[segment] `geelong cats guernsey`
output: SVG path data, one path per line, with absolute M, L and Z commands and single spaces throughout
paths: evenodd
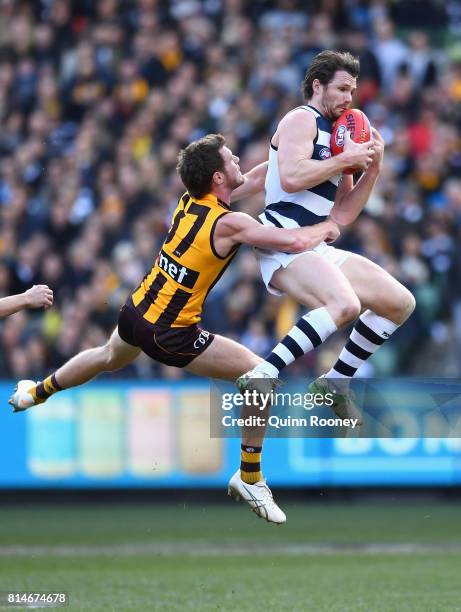
M 334 203 L 337 188 L 341 175 L 334 176 L 318 185 L 293 193 L 287 193 L 281 187 L 278 163 L 278 151 L 271 143 L 270 148 L 268 169 L 265 184 L 266 195 L 264 212 L 259 217 L 263 224 L 282 228 L 294 228 L 313 225 L 324 221 L 328 216 Z M 315 115 L 317 127 L 317 134 L 314 140 L 314 146 L 311 159 L 322 160 L 331 156 L 330 141 L 332 130 L 332 122 L 319 113 L 314 107 L 306 105 L 299 107 Z

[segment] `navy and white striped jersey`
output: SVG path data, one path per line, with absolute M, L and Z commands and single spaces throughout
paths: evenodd
M 278 151 L 271 143 L 269 155 L 269 161 L 265 184 L 266 195 L 264 211 L 259 217 L 263 224 L 286 228 L 293 228 L 313 225 L 325 220 L 333 207 L 337 188 L 342 175 L 337 175 L 318 185 L 295 193 L 287 193 L 281 187 L 278 163 Z M 332 130 L 332 123 L 311 106 L 306 105 L 301 107 L 314 114 L 317 125 L 317 135 L 314 141 L 312 159 L 317 160 L 325 159 L 331 156 L 330 141 Z

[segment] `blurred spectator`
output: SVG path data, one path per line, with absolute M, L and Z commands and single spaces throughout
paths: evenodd
M 400 67 L 406 60 L 408 51 L 405 43 L 395 35 L 395 30 L 394 25 L 388 18 L 380 18 L 374 22 L 375 39 L 373 48 L 379 63 L 381 78 L 384 91 L 389 91 L 392 87 Z
M 360 106 L 365 106 L 376 98 L 381 84 L 381 73 L 378 61 L 376 55 L 369 45 L 365 31 L 359 28 L 352 28 L 345 31 L 343 44 L 344 49 L 350 52 L 355 56 L 359 58 L 360 64 L 360 79 L 357 97 L 357 101 Z
M 419 30 L 415 30 L 409 33 L 409 53 L 407 58 L 402 64 L 408 67 L 408 71 L 412 81 L 413 87 L 417 88 L 426 87 L 436 84 L 437 78 L 437 67 L 433 51 L 430 47 L 428 37 L 425 32 Z

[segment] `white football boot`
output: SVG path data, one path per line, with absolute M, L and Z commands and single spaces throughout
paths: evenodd
M 11 397 L 8 403 L 13 406 L 13 412 L 23 411 L 37 404 L 33 397 L 29 392 L 32 388 L 36 386 L 36 382 L 32 380 L 20 380 L 16 386 L 15 391 Z
M 241 375 L 235 382 L 236 385 L 240 392 L 251 391 L 255 390 L 261 393 L 268 393 L 275 388 L 281 385 L 282 381 L 269 375 L 268 373 L 253 369 Z
M 240 476 L 240 469 L 238 469 L 228 483 L 228 495 L 232 497 L 236 502 L 242 499 L 248 503 L 252 511 L 256 513 L 259 517 L 276 524 L 282 524 L 286 522 L 286 514 L 278 507 L 273 498 L 272 493 L 267 485 L 265 479 L 254 484 L 248 484 L 243 481 Z

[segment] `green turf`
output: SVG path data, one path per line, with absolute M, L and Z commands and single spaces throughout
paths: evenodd
M 447 548 L 460 543 L 459 505 L 390 502 L 384 504 L 313 504 L 285 505 L 289 520 L 286 526 L 276 527 L 259 520 L 240 504 L 213 505 L 151 504 L 130 505 L 6 507 L 0 509 L 0 551 L 7 546 L 35 546 L 39 548 L 24 556 L 24 549 L 0 556 L 0 589 L 67 591 L 72 599 L 68 610 L 146 610 L 183 611 L 239 610 L 255 612 L 312 610 L 345 612 L 374 611 L 461 611 L 461 592 L 459 576 L 461 553 Z M 353 550 L 354 545 L 387 543 L 436 545 L 436 551 L 373 554 Z M 283 550 L 288 545 L 326 544 L 339 544 L 338 553 L 300 554 Z M 144 553 L 141 546 L 164 544 L 160 552 Z M 111 545 L 128 545 L 128 553 L 116 548 L 110 553 Z M 188 554 L 175 553 L 174 546 L 180 544 Z M 90 547 L 91 554 L 79 551 L 80 546 Z M 251 546 L 259 546 L 258 554 L 251 554 Z M 49 553 L 40 546 L 58 547 Z M 106 547 L 105 554 L 100 554 L 100 547 Z M 275 555 L 271 547 L 280 549 Z
M 318 503 L 282 504 L 289 518 L 285 526 L 278 527 L 269 525 L 252 514 L 244 503 L 236 504 L 230 501 L 224 504 L 177 504 L 97 505 L 0 507 L 0 544 L 79 544 L 135 543 L 150 541 L 165 541 L 248 542 L 278 543 L 303 542 L 313 543 L 336 542 L 458 542 L 461 546 L 460 505 L 456 503 L 403 503 L 390 500 L 383 504 L 371 503 Z

